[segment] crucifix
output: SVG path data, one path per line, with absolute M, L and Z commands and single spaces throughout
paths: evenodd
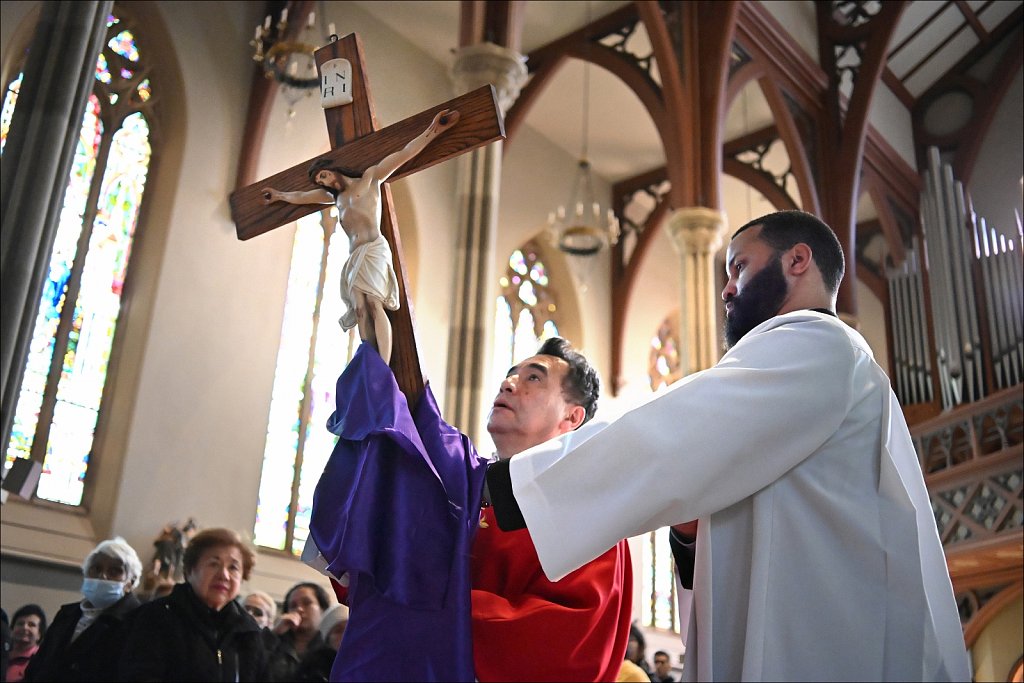
M 274 188 L 281 195 L 297 196 L 315 187 L 308 172 L 312 163 L 324 168 L 343 168 L 361 174 L 387 157 L 398 152 L 438 123 L 438 114 L 446 110 L 457 113 L 457 124 L 389 175 L 388 180 L 400 178 L 504 137 L 503 122 L 492 86 L 488 85 L 407 118 L 382 130 L 378 129 L 365 66 L 361 41 L 355 33 L 317 49 L 315 56 L 326 101 L 344 86 L 352 102 L 325 109 L 331 151 L 233 192 L 229 199 L 238 239 L 245 240 L 290 223 L 323 207 L 313 203 L 268 202 L 267 188 Z M 413 406 L 424 385 L 414 329 L 400 239 L 389 187 L 385 184 L 380 188 L 381 210 L 380 231 L 391 247 L 392 262 L 398 285 L 398 309 L 388 312 L 394 342 L 390 365 L 400 388 Z M 349 68 L 338 71 L 334 60 L 346 60 Z

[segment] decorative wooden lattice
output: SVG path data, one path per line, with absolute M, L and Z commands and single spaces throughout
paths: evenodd
M 930 422 L 914 434 L 914 441 L 929 487 L 932 507 L 939 533 L 944 545 L 979 540 L 1024 527 L 1024 504 L 1021 499 L 1024 480 L 1021 456 L 1024 439 L 1024 400 L 1017 391 L 1010 390 Z

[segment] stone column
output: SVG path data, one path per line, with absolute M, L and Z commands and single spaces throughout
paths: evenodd
M 669 218 L 667 225 L 674 244 L 681 257 L 682 289 L 680 325 L 680 356 L 684 375 L 706 369 L 716 363 L 720 355 L 718 337 L 716 307 L 720 304 L 719 293 L 715 285 L 715 255 L 723 245 L 726 220 L 724 214 L 717 210 L 701 207 L 689 207 L 675 210 Z
M 477 438 L 481 423 L 482 392 L 493 390 L 484 387 L 491 344 L 496 286 L 494 272 L 497 211 L 501 174 L 502 142 L 498 141 L 460 157 L 458 172 L 459 222 L 454 266 L 455 272 L 449 333 L 445 410 L 445 419 L 472 438 Z M 507 112 L 518 96 L 527 76 L 524 57 L 516 52 L 490 43 L 482 43 L 460 49 L 451 72 L 457 95 L 489 83 L 494 85 L 502 113 Z
M 40 17 L 26 63 L 22 85 L 2 161 L 2 187 L 0 241 L 0 302 L 3 312 L 0 328 L 0 385 L 2 394 L 0 443 L 7 444 L 43 284 L 45 280 L 68 179 L 86 105 L 94 80 L 96 60 L 106 35 L 106 20 L 114 2 L 41 2 Z

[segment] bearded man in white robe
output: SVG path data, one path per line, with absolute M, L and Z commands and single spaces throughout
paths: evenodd
M 686 377 L 662 394 L 610 424 L 593 423 L 489 468 L 487 480 L 499 527 L 528 526 L 546 575 L 555 580 L 603 552 L 620 539 L 698 520 L 693 587 L 694 604 L 687 636 L 685 680 L 895 680 L 938 681 L 971 679 L 957 608 L 921 470 L 900 406 L 863 337 L 835 317 L 835 299 L 845 266 L 842 248 L 828 225 L 803 212 L 779 212 L 753 221 L 736 232 L 727 251 L 726 336 L 730 349 L 713 368 Z

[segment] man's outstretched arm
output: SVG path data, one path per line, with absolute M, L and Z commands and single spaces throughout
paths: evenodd
M 509 531 L 526 528 L 525 519 L 513 492 L 509 468 L 510 460 L 505 459 L 488 465 L 483 497 L 485 504 L 492 505 L 499 528 L 505 531 Z M 670 530 L 670 546 L 683 587 L 692 590 L 695 559 L 695 549 L 697 521 L 674 525 Z

